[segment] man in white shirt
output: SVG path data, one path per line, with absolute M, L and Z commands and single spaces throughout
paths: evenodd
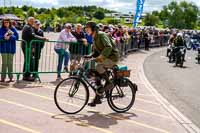
M 58 54 L 58 58 L 57 75 L 57 80 L 63 79 L 61 77 L 61 71 L 63 63 L 63 58 L 64 60 L 64 68 L 67 73 L 68 71 L 68 63 L 70 58 L 69 47 L 69 43 L 73 42 L 77 42 L 77 39 L 72 35 L 71 31 L 72 27 L 71 24 L 67 23 L 66 25 L 65 23 L 65 29 L 63 29 L 60 33 L 58 40 L 58 43 L 56 43 L 54 49 L 57 54 Z

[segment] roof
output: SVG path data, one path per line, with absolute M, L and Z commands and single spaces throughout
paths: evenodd
M 13 14 L 2 14 L 4 15 L 0 15 L 0 20 L 5 19 L 3 18 L 8 18 L 12 20 L 14 20 L 21 21 L 22 19 Z

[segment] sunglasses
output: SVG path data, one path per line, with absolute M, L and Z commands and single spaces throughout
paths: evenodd
M 10 23 L 8 21 L 4 21 L 4 23 Z

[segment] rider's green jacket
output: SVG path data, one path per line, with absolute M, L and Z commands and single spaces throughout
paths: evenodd
M 94 45 L 93 49 L 94 47 L 93 51 L 97 51 L 96 52 L 100 54 L 98 55 L 102 55 L 106 58 L 108 58 L 115 62 L 118 62 L 120 57 L 118 49 L 117 49 L 115 44 L 113 40 L 105 33 L 100 31 L 98 31 L 95 36 L 93 42 L 93 47 Z

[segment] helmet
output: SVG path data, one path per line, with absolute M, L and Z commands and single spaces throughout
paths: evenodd
M 177 36 L 182 37 L 183 37 L 183 34 L 182 33 L 178 33 Z
M 93 32 L 94 31 L 97 31 L 98 29 L 98 27 L 96 23 L 92 21 L 90 21 L 86 23 L 86 28 L 91 28 Z

